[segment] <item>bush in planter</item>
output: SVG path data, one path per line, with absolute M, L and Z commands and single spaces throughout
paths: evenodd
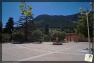
M 42 37 L 38 39 L 38 42 L 42 43 L 44 40 L 44 38 Z
M 4 43 L 5 42 L 9 42 L 10 37 L 9 34 L 5 33 L 3 34 L 2 35 L 2 42 Z
M 39 30 L 34 30 L 36 31 L 32 32 L 32 40 L 35 42 L 44 40 L 42 38 L 42 32 Z
M 56 40 L 57 36 L 59 39 L 59 41 L 64 40 L 66 36 L 66 33 L 61 31 L 54 30 L 51 35 L 51 38 L 55 40 Z
M 13 39 L 14 41 L 23 42 L 24 40 L 24 35 L 19 33 L 14 33 L 13 35 Z

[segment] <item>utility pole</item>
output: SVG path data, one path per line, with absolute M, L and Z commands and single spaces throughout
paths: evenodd
M 92 6 L 92 10 L 93 16 L 92 15 L 93 19 L 92 17 L 93 23 L 93 31 L 92 29 L 93 33 L 93 37 L 92 46 L 92 53 L 94 56 L 94 2 L 91 2 L 90 5 Z
M 89 54 L 91 54 L 91 45 L 90 38 L 89 25 L 88 16 L 90 12 L 90 10 L 89 12 L 87 8 L 85 13 L 84 11 L 83 13 L 83 9 L 81 8 L 80 7 L 81 14 L 82 14 L 86 15 L 87 21 L 87 28 L 88 36 L 89 48 Z

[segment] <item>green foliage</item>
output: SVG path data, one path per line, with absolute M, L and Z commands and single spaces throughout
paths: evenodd
M 8 42 L 10 38 L 9 34 L 5 33 L 3 34 L 2 35 L 2 42 Z
M 42 36 L 44 37 L 44 41 L 50 41 L 50 36 L 46 35 Z
M 0 42 L 2 42 L 2 34 L 0 34 Z
M 49 28 L 59 28 L 64 29 L 69 28 L 73 28 L 77 27 L 77 23 L 74 22 L 77 21 L 78 17 L 78 14 L 74 14 L 74 15 L 65 16 L 61 15 L 40 15 L 33 19 L 33 21 L 35 21 L 37 27 L 40 28 L 44 26 L 45 26 L 45 24 L 49 25 Z
M 44 40 L 44 38 L 42 37 L 38 39 L 39 42 L 43 42 Z
M 62 39 L 64 40 L 66 36 L 66 32 L 62 31 L 64 32 L 60 32 L 62 33 Z
M 2 33 L 2 22 L 0 20 L 0 33 Z
M 1 39 L 2 37 L 2 22 L 0 20 L 0 42 L 3 40 Z
M 44 28 L 44 34 L 48 35 L 49 33 L 48 25 L 46 24 Z
M 39 30 L 35 30 L 32 34 L 32 38 L 34 42 L 38 41 L 42 41 L 43 40 L 42 36 L 42 32 Z
M 14 31 L 14 25 L 13 27 L 14 23 L 13 18 L 11 16 L 8 20 L 8 22 L 6 24 L 5 29 L 6 27 L 6 31 L 8 34 L 12 34 L 13 29 Z
M 29 21 L 28 24 L 28 28 L 27 26 L 28 31 L 30 34 L 37 29 L 35 24 L 34 21 Z
M 31 16 L 32 14 L 32 7 L 30 6 L 25 6 L 25 3 L 21 3 L 21 5 L 19 6 L 22 13 L 23 14 L 27 16 Z M 26 7 L 27 9 L 27 10 L 23 8 Z
M 56 36 L 57 38 L 58 36 L 59 40 L 64 40 L 66 35 L 66 33 L 61 31 L 53 30 L 52 35 L 51 33 L 51 37 L 52 39 L 56 39 Z
M 28 23 L 28 28 L 27 26 L 28 32 L 27 30 L 28 34 L 27 32 L 28 40 L 28 41 L 32 41 L 32 32 L 33 32 L 37 29 L 35 24 L 33 20 L 32 22 L 31 19 Z
M 24 34 L 20 33 L 14 33 L 13 36 L 13 40 L 16 41 L 23 42 L 24 40 Z
M 74 29 L 65 29 L 64 31 L 67 33 L 75 33 L 77 31 Z
M 25 33 L 25 37 L 26 39 L 26 35 L 27 33 L 28 41 L 32 41 L 32 38 L 31 40 L 32 36 L 31 38 L 32 34 L 32 33 L 35 29 L 36 31 L 36 26 L 34 22 L 33 20 L 32 22 L 32 17 L 31 16 L 23 17 L 25 16 L 20 16 L 20 18 L 18 22 L 19 26 L 18 27 L 18 31 Z M 27 23 L 26 21 L 27 18 Z M 24 23 L 24 21 L 25 21 L 25 22 Z M 26 30 L 27 30 L 27 31 L 26 32 Z M 27 39 L 26 40 L 27 42 Z
M 77 29 L 77 34 L 82 35 L 80 36 L 88 37 L 88 33 L 87 24 L 86 16 L 81 16 L 79 17 L 80 21 L 78 22 Z M 89 14 L 89 18 L 88 16 L 89 20 L 88 19 L 89 23 L 89 27 L 90 37 L 92 37 L 93 32 L 92 28 L 93 30 L 93 25 L 92 14 Z

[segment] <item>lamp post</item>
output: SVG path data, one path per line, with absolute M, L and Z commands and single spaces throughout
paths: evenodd
M 19 6 L 23 16 L 24 14 L 25 16 L 25 22 L 26 20 L 25 25 L 25 41 L 27 41 L 27 25 L 28 17 L 32 16 L 32 8 L 30 6 L 26 6 L 26 5 L 25 1 L 23 1 L 20 6 Z
M 83 9 L 81 8 L 80 7 L 81 14 L 82 14 L 86 15 L 87 23 L 87 27 L 88 31 L 87 29 L 88 33 L 88 37 L 89 47 L 89 55 L 91 52 L 91 45 L 90 38 L 89 27 L 88 16 L 90 12 L 90 10 L 89 12 L 87 8 L 85 13 L 84 11 L 83 13 Z
M 92 17 L 93 23 L 93 36 L 92 47 L 92 53 L 94 56 L 94 2 L 91 2 L 90 4 L 92 8 L 93 17 L 92 15 L 93 19 Z

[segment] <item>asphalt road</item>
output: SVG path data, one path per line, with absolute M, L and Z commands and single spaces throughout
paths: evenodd
M 44 42 L 41 44 L 28 43 L 22 44 L 18 44 L 6 43 L 2 44 L 2 61 L 84 61 L 85 57 L 85 54 L 89 53 L 88 52 L 88 51 L 85 52 L 82 50 L 89 47 L 88 42 L 80 42 L 76 43 L 72 42 L 68 43 L 63 43 L 63 45 L 53 45 L 52 42 Z

